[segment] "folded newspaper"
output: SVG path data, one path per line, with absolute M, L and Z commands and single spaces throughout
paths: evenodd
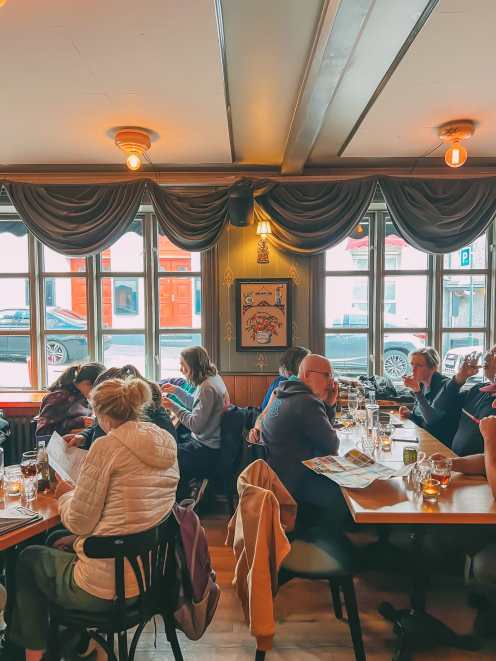
M 62 437 L 57 432 L 53 432 L 48 445 L 47 449 L 49 464 L 58 475 L 65 481 L 75 484 L 79 475 L 82 465 L 87 455 L 87 452 L 77 447 L 68 446 Z
M 395 469 L 376 462 L 374 459 L 356 449 L 352 449 L 343 456 L 335 456 L 329 455 L 308 460 L 301 462 L 316 473 L 323 475 L 343 487 L 352 488 L 365 488 L 378 479 L 383 480 L 406 475 L 411 471 L 411 465 Z
M 11 531 L 20 527 L 25 526 L 35 521 L 43 519 L 42 515 L 28 508 L 18 505 L 19 506 L 10 505 L 6 509 L 0 510 L 0 535 Z

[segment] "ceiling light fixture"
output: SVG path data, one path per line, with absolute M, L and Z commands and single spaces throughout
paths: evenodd
M 143 154 L 150 149 L 151 143 L 152 132 L 147 129 L 132 127 L 122 127 L 115 134 L 115 144 L 127 155 L 126 164 L 130 170 L 135 171 L 141 167 Z
M 438 127 L 438 134 L 440 139 L 444 142 L 450 144 L 445 154 L 445 163 L 450 167 L 456 168 L 461 166 L 466 162 L 468 155 L 466 148 L 459 141 L 471 138 L 475 130 L 476 124 L 473 120 L 453 120 Z

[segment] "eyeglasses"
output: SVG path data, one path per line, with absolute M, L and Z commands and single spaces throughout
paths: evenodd
M 333 379 L 333 374 L 327 371 L 323 371 L 312 369 L 306 371 L 310 372 L 324 374 L 329 379 Z

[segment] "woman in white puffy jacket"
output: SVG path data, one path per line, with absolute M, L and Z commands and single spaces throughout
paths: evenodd
M 85 537 L 92 535 L 130 534 L 143 531 L 160 522 L 170 511 L 174 503 L 179 475 L 176 443 L 169 433 L 153 424 L 139 420 L 142 407 L 151 401 L 151 390 L 144 381 L 133 378 L 127 380 L 111 379 L 96 387 L 92 394 L 92 404 L 99 423 L 106 435 L 96 440 L 88 452 L 75 487 L 60 481 L 56 490 L 62 522 L 77 537 L 73 553 L 41 546 L 29 546 L 19 556 L 16 574 L 17 578 L 14 611 L 10 622 L 7 647 L 4 652 L 9 660 L 24 659 L 24 649 L 27 661 L 39 661 L 46 646 L 48 627 L 48 601 L 69 609 L 103 611 L 111 607 L 115 592 L 113 560 L 88 559 L 83 552 Z M 126 598 L 134 598 L 139 592 L 131 567 L 126 567 Z

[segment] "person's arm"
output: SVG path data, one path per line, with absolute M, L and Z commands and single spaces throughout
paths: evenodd
M 305 435 L 309 444 L 314 450 L 322 455 L 337 454 L 339 447 L 339 438 L 330 421 L 325 404 L 321 400 L 313 399 L 306 402 L 304 413 L 302 410 L 302 419 L 306 428 Z
M 448 412 L 459 412 L 463 406 L 466 395 L 466 393 L 460 393 L 461 384 L 454 378 L 446 382 L 442 387 L 432 402 L 432 408 L 443 415 Z
M 480 430 L 484 440 L 484 454 L 486 475 L 494 497 L 496 498 L 496 416 L 490 416 L 482 419 L 480 423 Z
M 74 490 L 60 497 L 59 502 L 59 508 L 62 522 L 66 528 L 76 535 L 88 535 L 92 533 L 101 518 L 107 494 L 112 467 L 112 462 L 105 452 L 105 443 L 97 443 L 91 447 L 83 464 Z
M 456 457 L 452 459 L 452 470 L 469 475 L 485 475 L 485 467 L 484 454 L 478 454 L 476 455 L 471 455 L 463 457 Z
M 446 412 L 440 408 L 436 409 L 433 405 L 428 402 L 423 392 L 419 391 L 414 394 L 423 418 L 426 424 L 431 425 L 441 421 L 446 416 Z M 415 414 L 410 416 L 413 421 L 416 422 L 415 418 Z
M 182 424 L 195 434 L 201 433 L 203 431 L 215 408 L 216 392 L 209 384 L 200 389 L 199 395 L 193 406 L 191 412 L 170 400 L 167 405 L 176 415 Z

